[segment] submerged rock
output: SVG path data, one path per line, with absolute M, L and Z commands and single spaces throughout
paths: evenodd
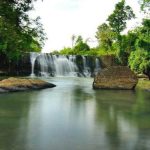
M 107 68 L 100 71 L 94 79 L 93 86 L 94 89 L 134 89 L 138 81 L 138 78 L 136 76 L 128 67 L 124 66 L 114 66 Z
M 0 93 L 3 92 L 8 92 L 21 91 L 33 89 L 38 89 L 51 88 L 57 86 L 51 83 L 46 82 L 38 79 L 25 79 L 10 77 L 10 78 L 2 80 L 1 82 L 0 80 Z

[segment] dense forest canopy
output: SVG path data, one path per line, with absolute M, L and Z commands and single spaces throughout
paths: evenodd
M 32 10 L 33 10 L 33 4 L 34 0 L 1 0 L 0 3 L 0 53 L 7 55 L 10 59 L 14 59 L 18 57 L 22 52 L 36 51 L 40 51 L 44 43 L 43 43 L 46 38 L 45 35 L 44 31 L 42 27 L 42 25 L 39 21 L 40 19 L 38 16 L 35 20 L 29 18 L 28 12 Z

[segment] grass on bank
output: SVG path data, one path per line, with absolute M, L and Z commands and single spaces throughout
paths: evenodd
M 150 80 L 146 79 L 145 80 L 141 79 L 140 78 L 136 87 L 137 88 L 143 89 L 146 90 L 150 90 Z

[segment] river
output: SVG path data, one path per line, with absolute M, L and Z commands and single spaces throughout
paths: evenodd
M 0 150 L 150 150 L 150 93 L 145 91 L 138 90 L 134 91 L 118 90 L 93 90 L 92 87 L 93 78 L 75 78 L 67 77 L 65 78 L 45 78 L 44 80 L 58 85 L 55 88 L 36 91 L 32 91 L 11 93 L 0 94 Z

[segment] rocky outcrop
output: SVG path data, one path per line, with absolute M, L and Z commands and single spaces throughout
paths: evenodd
M 107 68 L 111 66 L 116 66 L 117 65 L 116 61 L 116 57 L 113 55 L 105 55 L 100 57 L 101 63 L 101 67 L 103 68 Z
M 39 89 L 50 88 L 55 87 L 55 85 L 38 79 L 28 79 L 16 78 L 10 77 L 12 78 L 5 79 L 1 81 L 0 82 L 0 92 L 8 92 L 21 91 L 33 89 Z
M 144 74 L 137 74 L 137 77 L 141 79 L 141 78 L 144 79 L 148 79 L 148 76 Z
M 0 75 L 9 76 L 29 76 L 31 73 L 31 66 L 30 57 L 30 53 L 22 53 L 22 55 L 18 57 L 19 58 L 13 60 L 9 60 L 7 56 L 6 58 L 6 55 L 2 54 L 0 54 Z
M 114 66 L 101 70 L 94 79 L 93 86 L 94 89 L 134 89 L 138 81 L 137 77 L 136 76 L 128 67 L 122 66 Z

